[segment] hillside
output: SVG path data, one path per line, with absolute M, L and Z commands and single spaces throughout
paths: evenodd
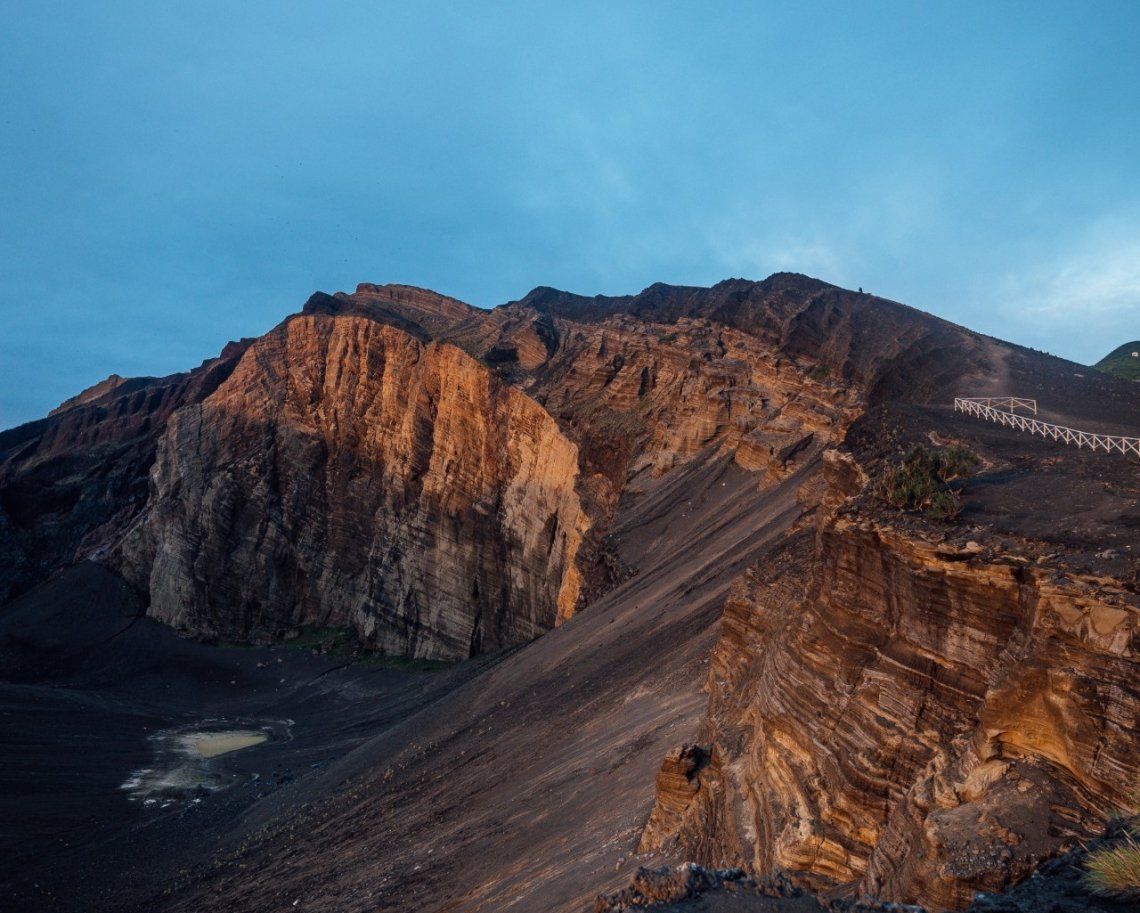
M 1037 398 L 1043 419 L 1090 430 L 1134 436 L 1140 428 L 1140 387 L 984 336 L 902 305 L 790 273 L 760 281 L 728 280 L 708 289 L 655 285 L 635 296 L 587 298 L 543 287 L 490 311 L 407 286 L 360 285 L 354 293 L 318 294 L 262 338 L 234 344 L 195 371 L 165 379 L 109 379 L 39 421 L 0 434 L 0 700 L 6 745 L 0 802 L 14 828 L 0 849 L 12 903 L 40 910 L 580 910 L 627 885 L 639 866 L 690 860 L 788 876 L 827 899 L 860 895 L 962 910 L 976 891 L 1001 891 L 1103 828 L 1104 810 L 1126 805 L 1137 781 L 1140 484 L 1133 458 L 1065 447 L 952 411 L 953 397 L 1013 394 Z M 937 453 L 957 443 L 980 457 L 976 476 L 956 483 L 962 513 L 948 522 L 890 506 L 879 495 L 883 480 L 917 443 Z M 219 724 L 266 734 L 265 743 L 205 761 L 142 801 L 119 789 L 137 770 L 166 771 L 171 738 Z
M 1120 346 L 1094 365 L 1100 371 L 1128 380 L 1140 380 L 1140 357 L 1135 353 L 1140 353 L 1140 341 L 1133 341 Z

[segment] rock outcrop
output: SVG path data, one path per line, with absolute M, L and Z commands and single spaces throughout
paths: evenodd
M 614 521 L 620 498 L 643 491 L 653 480 L 710 450 L 732 454 L 738 465 L 757 474 L 757 485 L 772 485 L 838 439 L 863 406 L 862 388 L 843 382 L 841 370 L 806 355 L 795 356 L 779 346 L 780 337 L 757 325 L 752 333 L 709 318 L 695 305 L 690 314 L 645 306 L 634 317 L 621 312 L 621 299 L 588 299 L 608 303 L 598 311 L 535 293 L 519 301 L 486 312 L 433 293 L 401 286 L 360 285 L 354 294 L 313 295 L 304 313 L 370 319 L 400 327 L 418 338 L 449 342 L 463 349 L 543 407 L 577 446 L 581 475 L 578 489 L 592 525 L 579 553 L 586 599 L 600 594 L 615 583 L 605 536 Z M 710 309 L 724 291 L 720 286 L 709 290 L 671 289 L 679 295 L 700 291 Z M 772 296 L 767 283 L 745 283 L 758 303 Z M 662 294 L 660 286 L 638 296 L 649 300 Z M 813 293 L 832 287 L 806 280 Z
M 745 858 L 756 871 L 802 870 L 816 886 L 854 884 L 859 892 L 944 909 L 962 909 L 977 890 L 996 891 L 1030 874 L 1041 860 L 1102 829 L 1104 809 L 1124 806 L 1140 775 L 1136 744 L 1140 610 L 1135 594 L 1109 580 L 1058 575 L 1056 568 L 979 545 L 947 542 L 943 530 L 893 523 L 869 503 L 846 500 L 866 477 L 849 454 L 828 454 L 830 488 L 815 526 L 802 526 L 771 559 L 748 570 L 725 606 L 721 638 L 710 665 L 708 736 L 728 788 L 694 791 L 683 813 L 672 796 L 660 797 L 654 816 L 668 809 L 684 849 L 700 862 Z M 697 827 L 694 820 L 723 825 L 715 836 Z
M 153 463 L 157 441 L 171 415 L 185 405 L 202 401 L 228 377 L 249 341 L 229 344 L 217 358 L 207 360 L 196 370 L 163 378 L 122 379 L 114 375 L 61 405 L 48 417 L 0 433 L 0 606 L 78 560 L 102 557 L 141 511 L 146 502 L 148 474 Z
M 575 556 L 588 523 L 575 490 L 578 450 L 541 408 L 453 345 L 422 342 L 401 330 L 360 317 L 303 316 L 292 319 L 251 346 L 229 378 L 211 397 L 174 415 L 159 445 L 146 512 L 112 559 L 125 577 L 150 594 L 150 615 L 192 633 L 240 639 L 270 637 L 296 626 L 352 626 L 366 645 L 389 654 L 455 659 L 532 638 L 574 612 L 580 586 Z

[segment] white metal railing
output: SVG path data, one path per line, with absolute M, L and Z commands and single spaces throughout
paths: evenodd
M 1140 438 L 1115 436 L 1082 431 L 1029 418 L 1014 411 L 1019 408 L 1030 410 L 1036 416 L 1037 409 L 1035 400 L 1012 397 L 989 398 L 976 398 L 958 397 L 953 401 L 956 410 L 1020 430 L 1079 447 L 1140 456 Z

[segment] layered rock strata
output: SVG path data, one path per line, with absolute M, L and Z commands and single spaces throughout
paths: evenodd
M 366 644 L 385 653 L 454 659 L 534 637 L 574 611 L 580 586 L 575 556 L 588 523 L 575 490 L 578 451 L 540 407 L 452 345 L 422 342 L 400 329 L 360 317 L 305 316 L 292 319 L 251 346 L 227 381 L 208 399 L 175 414 L 159 445 L 146 514 L 118 548 L 114 561 L 125 577 L 150 594 L 150 615 L 195 633 L 243 639 L 277 634 L 300 625 L 352 626 Z
M 579 553 L 587 598 L 595 598 L 616 582 L 605 535 L 611 527 L 620 498 L 641 492 L 659 476 L 684 465 L 709 448 L 732 455 L 740 466 L 756 473 L 758 485 L 772 485 L 838 438 L 862 407 L 861 389 L 844 382 L 840 371 L 812 357 L 794 356 L 767 338 L 771 334 L 732 328 L 707 317 L 647 308 L 634 318 L 613 307 L 595 311 L 548 302 L 540 293 L 487 312 L 416 288 L 365 285 L 352 294 L 314 295 L 306 305 L 306 314 L 357 316 L 399 326 L 422 339 L 433 338 L 458 345 L 545 408 L 579 448 L 580 478 L 578 489 L 592 525 Z M 760 296 L 767 294 L 765 284 L 747 284 Z M 719 288 L 701 291 L 716 299 Z
M 804 870 L 822 884 L 847 883 L 876 896 L 923 904 L 932 909 L 963 909 L 977 890 L 997 890 L 1029 874 L 1039 861 L 1103 827 L 1102 810 L 1124 805 L 1140 776 L 1136 745 L 1140 611 L 1134 596 L 1104 580 L 1059 579 L 1053 570 L 1014 556 L 992 556 L 973 542 L 962 548 L 842 508 L 843 496 L 865 479 L 849 455 L 828 454 L 831 490 L 818 526 L 799 529 L 768 562 L 753 567 L 728 599 L 709 678 L 708 737 L 725 773 L 726 790 L 696 790 L 685 812 L 671 811 L 683 842 L 693 821 L 720 822 L 720 832 L 687 839 L 693 857 L 705 862 L 746 858 L 756 871 Z

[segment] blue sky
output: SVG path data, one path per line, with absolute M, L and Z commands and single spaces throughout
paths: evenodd
M 701 285 L 789 269 L 894 298 L 984 332 L 1088 363 L 1140 331 L 1140 3 L 1007 3 L 557 3 L 207 2 L 10 0 L 0 12 L 0 428 L 32 419 L 107 374 L 165 374 L 195 366 L 232 338 L 260 334 L 300 307 L 312 290 L 352 290 L 359 281 L 419 284 L 485 307 L 515 299 L 540 283 L 587 294 L 634 292 L 656 281 Z

